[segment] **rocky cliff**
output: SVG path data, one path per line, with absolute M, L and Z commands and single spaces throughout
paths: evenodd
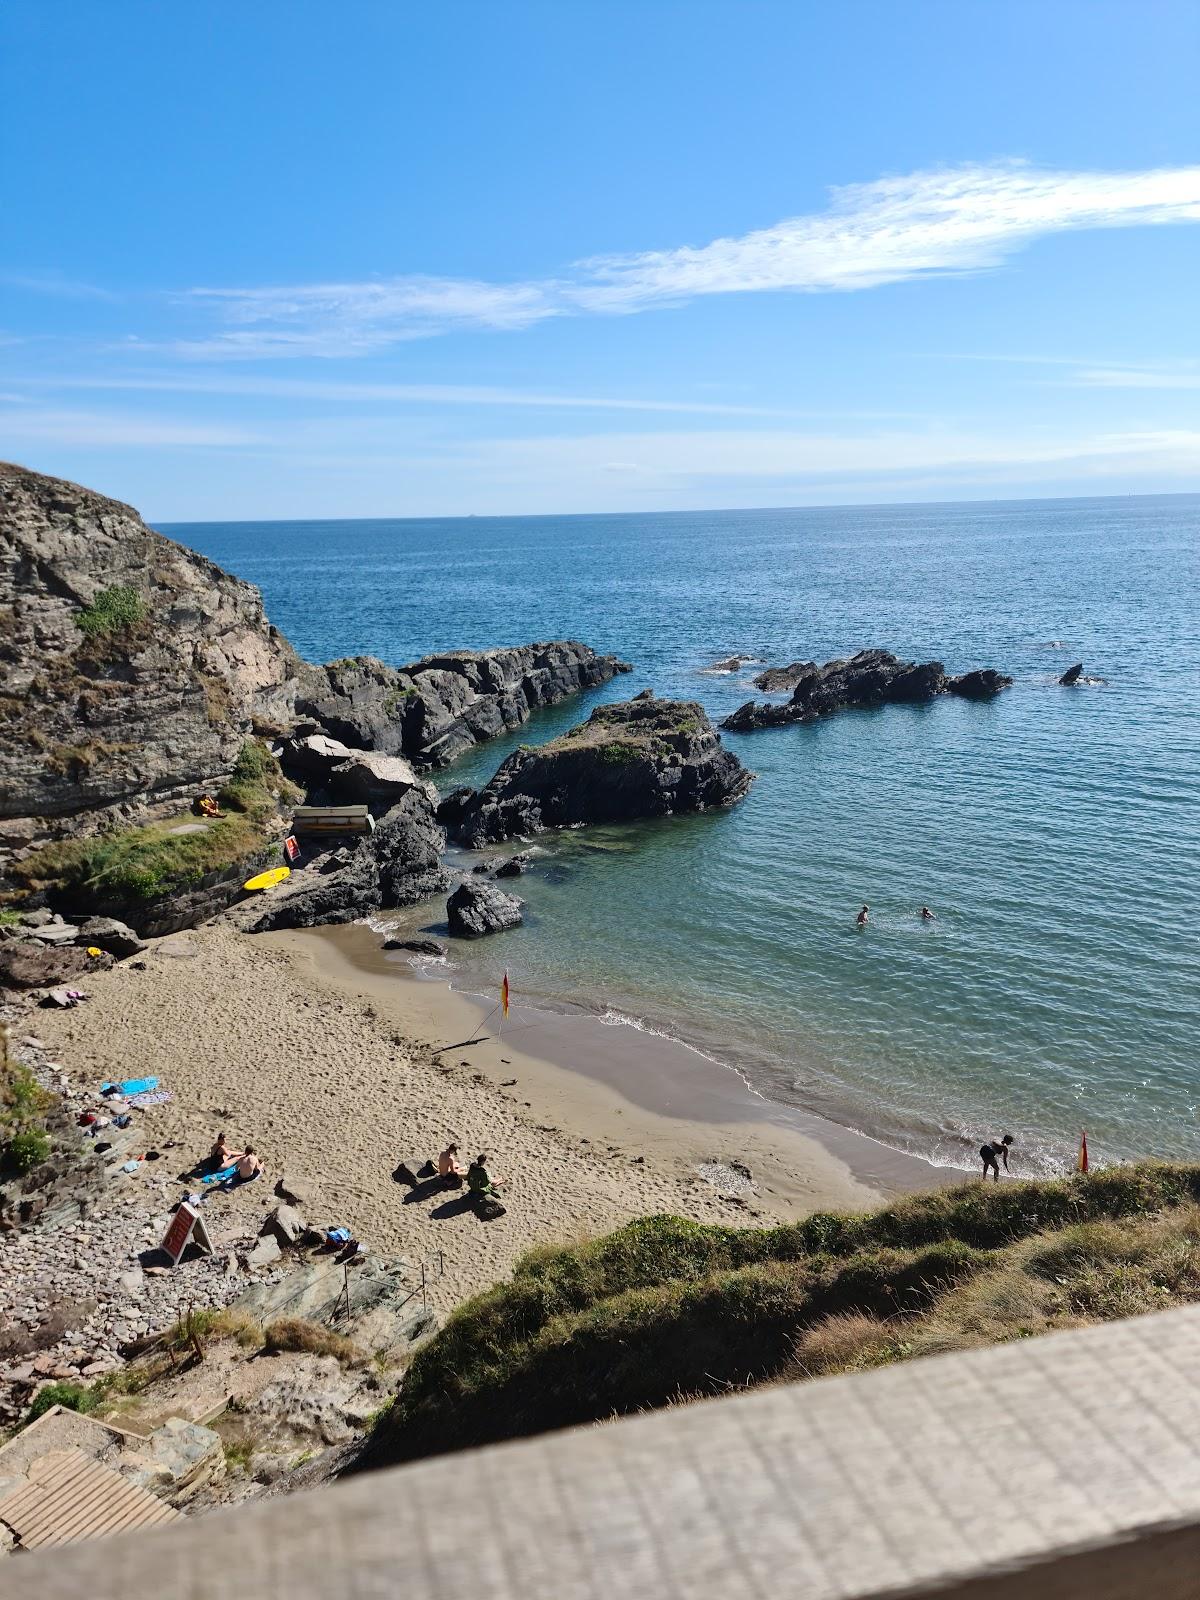
M 724 730 L 741 732 L 805 721 L 851 707 L 868 708 L 887 704 L 922 703 L 944 694 L 974 699 L 989 699 L 1014 680 L 992 669 L 979 669 L 957 676 L 949 676 L 941 662 L 914 663 L 904 661 L 884 650 L 864 650 L 850 659 L 836 659 L 819 666 L 814 662 L 797 662 L 785 667 L 769 668 L 753 681 L 763 691 L 791 691 L 791 699 L 783 703 L 747 702 L 720 724 Z
M 631 701 L 597 706 L 589 720 L 547 744 L 514 752 L 480 792 L 455 791 L 438 813 L 461 843 L 474 847 L 559 826 L 654 817 L 730 804 L 744 796 L 754 778 L 723 745 L 699 703 L 656 699 L 646 692 Z
M 227 794 L 235 811 L 256 814 L 254 827 L 190 824 L 129 842 L 139 862 L 152 849 L 157 893 L 226 873 L 232 883 L 253 845 L 272 843 L 267 790 L 260 782 L 251 807 L 238 801 L 239 761 L 262 767 L 269 743 L 283 759 L 285 773 L 318 801 L 365 801 L 380 815 L 415 790 L 403 813 L 421 835 L 412 848 L 413 880 L 441 886 L 427 858 L 436 837 L 430 793 L 411 770 L 444 765 L 475 742 L 521 724 L 532 710 L 629 669 L 623 663 L 570 640 L 429 657 L 400 669 L 366 657 L 313 666 L 266 620 L 259 591 L 146 526 L 134 509 L 80 486 L 0 464 L 0 868 L 35 859 L 35 884 L 50 884 L 61 861 L 44 859 L 47 844 L 58 850 L 90 835 L 164 825 L 201 793 Z M 395 886 L 404 852 L 379 864 L 394 827 L 356 865 L 361 888 Z M 97 876 L 90 858 L 69 861 L 73 892 Z M 166 854 L 190 854 L 173 876 Z M 111 883 L 109 856 L 100 877 Z
M 258 591 L 148 528 L 132 508 L 81 487 L 6 465 L 0 473 L 0 856 L 66 832 L 92 831 L 106 823 L 161 814 L 185 798 L 221 786 L 254 728 L 291 718 L 297 681 L 306 668 L 284 638 L 266 621 Z

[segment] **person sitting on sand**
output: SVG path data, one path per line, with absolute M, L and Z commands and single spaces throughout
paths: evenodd
M 228 1146 L 226 1133 L 222 1130 L 218 1134 L 210 1152 L 208 1163 L 211 1170 L 220 1170 L 231 1163 L 236 1153 L 231 1151 Z
M 467 1183 L 473 1197 L 480 1200 L 499 1196 L 499 1190 L 491 1178 L 486 1167 L 488 1156 L 484 1153 L 477 1156 L 467 1171 Z
M 936 920 L 936 916 L 928 906 L 924 905 L 921 908 L 920 915 L 923 921 L 931 921 Z
M 256 1153 L 253 1146 L 248 1145 L 243 1153 L 230 1156 L 230 1160 L 235 1163 L 236 1169 L 231 1181 L 236 1184 L 243 1184 L 253 1180 L 265 1171 L 264 1165 Z
M 867 926 L 869 919 L 869 906 L 864 903 L 856 919 L 856 926 L 862 928 Z
M 451 1142 L 439 1155 L 437 1159 L 437 1173 L 441 1179 L 460 1178 L 464 1175 L 464 1170 L 457 1161 L 458 1145 Z
M 999 1182 L 1001 1159 L 1007 1174 L 1009 1170 L 1008 1158 L 1009 1148 L 1013 1142 L 1013 1135 L 1006 1134 L 997 1141 L 991 1141 L 981 1146 L 980 1153 L 983 1164 L 983 1181 L 986 1181 L 990 1170 L 995 1181 Z

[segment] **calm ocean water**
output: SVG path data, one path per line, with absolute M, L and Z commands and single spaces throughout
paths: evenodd
M 397 665 L 434 650 L 573 636 L 633 661 L 634 675 L 539 716 L 516 736 L 478 750 L 438 781 L 482 781 L 517 741 L 534 742 L 641 688 L 702 701 L 716 721 L 751 694 L 752 666 L 733 678 L 705 675 L 706 665 L 734 651 L 774 663 L 847 654 L 874 644 L 958 670 L 993 665 L 1017 680 L 996 702 L 888 709 L 726 740 L 760 779 L 733 812 L 545 837 L 537 871 L 522 880 L 527 926 L 454 953 L 467 972 L 495 984 L 506 965 L 518 993 L 572 999 L 677 1035 L 741 1071 L 762 1095 L 822 1112 L 908 1151 L 961 1164 L 986 1134 L 1010 1129 L 1035 1168 L 1062 1161 L 1084 1125 L 1098 1157 L 1200 1154 L 1200 838 L 1200 496 L 1151 498 L 618 516 L 168 525 L 162 530 L 261 587 L 271 618 L 312 661 L 365 652 Z M 1062 690 L 1056 677 L 1079 658 L 1104 686 Z M 855 931 L 853 916 L 864 899 L 873 907 L 869 931 Z M 922 901 L 937 910 L 936 924 L 920 924 Z

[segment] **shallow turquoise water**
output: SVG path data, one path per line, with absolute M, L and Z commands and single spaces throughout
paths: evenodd
M 506 965 L 519 993 L 562 996 L 675 1033 L 742 1071 L 760 1094 L 823 1112 L 905 1149 L 947 1161 L 968 1161 L 982 1134 L 1011 1128 L 1034 1164 L 1050 1165 L 1073 1147 L 1082 1123 L 1099 1156 L 1196 1155 L 1200 1073 L 1200 845 L 1196 836 L 1200 783 L 1200 496 L 1154 498 L 598 517 L 177 525 L 163 529 L 261 587 L 271 617 L 311 660 L 368 652 L 397 665 L 432 650 L 574 636 L 635 662 L 635 675 L 540 715 L 518 735 L 478 750 L 439 781 L 482 781 L 517 740 L 531 743 L 579 720 L 591 704 L 642 688 L 702 700 L 715 721 L 751 694 L 752 666 L 735 678 L 706 675 L 703 668 L 734 650 L 773 662 L 847 654 L 871 644 L 959 669 L 995 665 L 1017 680 L 998 700 L 845 714 L 814 725 L 726 738 L 759 780 L 733 812 L 547 837 L 537 871 L 522 880 L 526 926 L 460 952 L 465 968 L 494 983 Z M 1066 691 L 1055 680 L 1076 659 L 1106 684 Z M 857 932 L 853 914 L 864 899 L 873 907 L 871 928 Z M 915 915 L 925 901 L 939 914 L 931 927 Z

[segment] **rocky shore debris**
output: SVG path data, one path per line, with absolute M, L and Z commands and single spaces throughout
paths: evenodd
M 446 902 L 450 933 L 455 937 L 475 938 L 519 926 L 523 920 L 522 901 L 500 890 L 490 883 L 473 878 L 463 881 Z
M 721 742 L 702 706 L 695 702 L 658 699 L 647 691 L 632 700 L 597 706 L 587 721 L 539 747 L 519 749 L 506 759 L 487 786 L 477 792 L 454 790 L 438 808 L 438 816 L 458 842 L 473 848 L 558 827 L 655 817 L 728 805 L 744 797 L 754 777 Z
M 949 676 L 941 662 L 933 661 L 920 664 L 904 661 L 887 651 L 872 648 L 847 659 L 834 659 L 819 667 L 815 662 L 793 663 L 786 667 L 769 669 L 754 680 L 759 688 L 790 691 L 792 697 L 782 704 L 748 701 L 724 720 L 720 726 L 727 731 L 744 732 L 809 720 L 852 707 L 868 708 L 890 704 L 921 704 L 946 694 L 972 699 L 988 699 L 1013 683 L 1011 678 L 992 669 L 977 669 L 958 676 Z

